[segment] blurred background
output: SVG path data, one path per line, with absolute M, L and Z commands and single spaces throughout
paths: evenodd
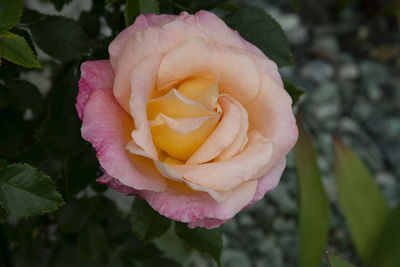
M 333 151 L 332 136 L 336 136 L 352 148 L 370 170 L 390 207 L 394 208 L 400 198 L 400 50 L 399 42 L 400 22 L 400 1 L 358 0 L 292 0 L 288 1 L 274 0 L 231 1 L 239 6 L 255 7 L 268 13 L 280 24 L 286 35 L 294 57 L 294 66 L 280 68 L 281 74 L 306 92 L 294 108 L 296 112 L 301 112 L 304 126 L 309 132 L 317 151 L 319 167 L 321 171 L 323 184 L 331 205 L 330 227 L 327 248 L 358 266 L 362 266 L 356 251 L 338 201 L 333 166 Z M 285 267 L 298 265 L 298 181 L 293 151 L 288 156 L 288 166 L 278 187 L 267 194 L 263 200 L 241 212 L 234 219 L 222 225 L 224 248 L 222 255 L 222 266 L 242 267 L 253 266 Z M 80 21 L 84 31 L 90 33 L 90 27 L 98 27 L 105 44 L 89 56 L 96 59 L 107 58 L 106 44 L 112 39 L 112 34 L 121 26 L 110 27 L 106 17 L 96 21 L 86 14 L 92 9 L 92 1 L 70 0 L 59 12 L 48 0 L 28 0 L 23 5 L 45 14 L 63 15 Z M 188 253 L 183 244 L 170 233 L 155 242 L 160 249 L 186 266 L 217 266 L 211 259 L 196 252 Z M 32 83 L 45 95 L 50 91 L 54 74 L 66 71 L 57 61 L 36 49 L 43 69 L 21 73 L 21 78 Z M 129 212 L 132 199 L 107 189 L 105 195 L 116 202 L 120 211 Z M 53 159 L 39 164 L 48 173 L 57 173 L 58 160 Z M 223 15 L 224 10 L 214 9 L 215 14 Z M 175 3 L 184 5 L 186 1 L 174 0 Z M 106 10 L 112 11 L 112 7 L 107 5 Z M 160 0 L 161 9 L 164 2 L 172 2 Z M 26 119 L 33 115 L 27 112 Z M 102 5 L 103 0 L 95 1 Z

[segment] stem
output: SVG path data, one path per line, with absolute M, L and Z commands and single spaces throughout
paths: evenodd
M 12 259 L 10 253 L 9 247 L 9 243 L 5 235 L 4 227 L 3 224 L 0 224 L 0 253 L 1 257 L 0 258 L 3 258 L 3 261 L 5 265 L 5 267 L 13 267 Z

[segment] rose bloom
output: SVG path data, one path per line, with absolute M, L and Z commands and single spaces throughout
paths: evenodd
M 291 107 L 291 98 L 284 89 L 276 64 L 269 59 L 256 47 L 242 38 L 237 32 L 232 30 L 220 19 L 210 12 L 201 11 L 192 16 L 184 12 L 179 15 L 140 15 L 133 24 L 120 33 L 109 46 L 110 60 L 89 61 L 82 63 L 76 107 L 82 122 L 82 136 L 95 147 L 98 159 L 105 174 L 96 180 L 116 190 L 143 198 L 159 213 L 174 220 L 188 223 L 188 227 L 200 227 L 213 228 L 230 219 L 242 209 L 260 200 L 267 192 L 276 186 L 285 167 L 285 156 L 293 147 L 297 139 L 298 133 Z

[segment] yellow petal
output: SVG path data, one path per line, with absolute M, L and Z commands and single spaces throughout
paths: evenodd
M 218 94 L 219 96 L 218 88 L 218 84 L 217 80 L 213 82 L 211 80 L 201 77 L 195 77 L 186 80 L 179 85 L 178 90 L 182 95 L 189 99 L 194 101 L 205 105 L 212 109 L 213 109 L 217 106 Z
M 172 129 L 166 124 L 156 125 L 151 127 L 151 130 L 153 141 L 157 148 L 161 149 L 174 158 L 179 160 L 186 161 L 201 145 L 214 130 L 219 120 L 220 116 L 216 115 L 211 117 L 205 121 L 200 127 L 193 131 L 188 134 L 181 134 L 177 132 Z
M 153 99 L 148 103 L 147 108 L 147 114 L 149 120 L 154 120 L 159 113 L 161 113 L 167 116 L 175 118 L 178 117 L 182 118 L 206 116 L 217 114 L 215 112 L 204 105 L 193 101 L 185 97 L 175 89 L 172 89 L 171 91 L 161 97 Z

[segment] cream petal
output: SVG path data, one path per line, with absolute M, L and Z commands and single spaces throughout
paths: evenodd
M 197 76 L 203 77 L 209 79 L 214 79 L 217 75 L 219 78 L 219 85 L 220 93 L 225 93 L 233 95 L 241 104 L 246 104 L 257 96 L 260 85 L 260 76 L 256 66 L 249 56 L 249 52 L 235 48 L 227 47 L 209 43 L 203 38 L 191 38 L 169 51 L 162 61 L 158 75 L 157 86 L 158 90 L 164 90 L 172 88 L 180 81 L 190 77 Z
M 249 117 L 249 130 L 255 130 L 260 131 L 263 136 L 274 142 L 274 149 L 272 157 L 267 169 L 277 164 L 277 162 L 291 150 L 297 141 L 298 133 L 295 119 L 293 114 L 291 105 L 292 101 L 290 97 L 284 89 L 271 77 L 263 74 L 260 93 L 255 100 L 246 105 L 246 109 Z
M 151 90 L 154 88 L 158 67 L 161 61 L 163 55 L 159 53 L 155 53 L 138 63 L 134 69 L 133 69 L 130 77 L 131 89 L 132 90 L 129 105 L 132 116 L 133 117 L 136 129 L 131 134 L 134 141 L 137 144 L 147 153 L 153 158 L 157 160 L 157 153 L 153 143 L 147 116 L 147 104 Z
M 231 99 L 227 96 L 221 96 L 219 99 L 223 112 L 222 118 L 215 130 L 211 134 L 207 139 L 198 149 L 187 161 L 186 164 L 193 165 L 203 163 L 209 161 L 213 159 L 229 146 L 238 134 L 240 129 L 240 123 L 241 121 L 239 108 L 231 102 Z
M 184 135 L 188 134 L 199 128 L 206 121 L 211 118 L 220 116 L 221 115 L 217 114 L 211 116 L 207 116 L 188 118 L 172 118 L 165 115 L 161 113 L 160 113 L 156 116 L 155 120 L 148 122 L 150 123 L 150 127 L 165 124 L 170 128 L 176 132 Z
M 233 189 L 244 181 L 257 178 L 266 173 L 260 173 L 260 169 L 266 172 L 269 171 L 264 167 L 268 165 L 273 151 L 273 143 L 260 135 L 257 131 L 249 132 L 249 141 L 244 150 L 239 154 L 228 161 L 220 162 L 214 162 L 195 165 L 170 165 L 187 180 L 198 185 L 218 191 L 225 191 Z
M 247 133 L 249 124 L 248 121 L 248 116 L 247 112 L 243 106 L 234 98 L 230 96 L 230 101 L 239 109 L 240 115 L 240 125 L 239 132 L 234 139 L 230 145 L 217 156 L 214 160 L 217 161 L 225 161 L 230 159 L 242 150 L 248 139 L 247 138 Z

